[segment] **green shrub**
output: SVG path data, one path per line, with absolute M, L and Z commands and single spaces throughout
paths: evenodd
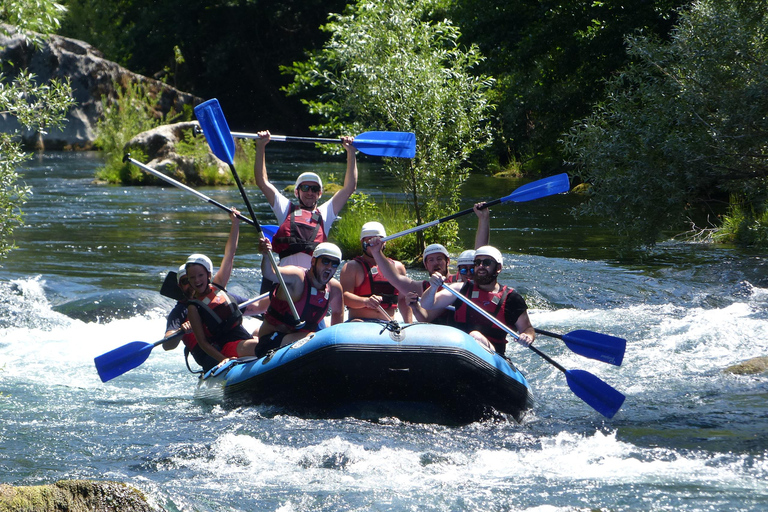
M 768 205 L 763 204 L 762 211 L 756 211 L 754 204 L 731 196 L 728 214 L 724 216 L 721 228 L 713 236 L 714 240 L 724 243 L 731 243 L 746 247 L 768 247 Z
M 362 254 L 362 248 L 360 242 L 360 234 L 363 224 L 370 221 L 378 221 L 383 224 L 387 233 L 392 234 L 413 227 L 415 223 L 415 216 L 404 206 L 388 202 L 384 196 L 379 203 L 374 203 L 367 195 L 357 192 L 351 196 L 342 215 L 334 224 L 329 238 L 340 247 L 346 260 Z M 387 242 L 384 253 L 389 257 L 405 262 L 409 262 L 420 256 L 421 250 L 414 235 L 406 235 Z

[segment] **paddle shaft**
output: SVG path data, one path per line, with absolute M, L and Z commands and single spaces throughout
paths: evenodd
M 280 135 L 274 135 L 270 134 L 270 140 L 274 141 L 285 142 L 321 143 L 342 143 L 341 138 L 331 138 L 309 137 L 288 136 Z M 233 132 L 231 133 L 234 138 L 251 139 L 260 139 L 259 134 L 242 132 Z
M 127 161 L 145 171 L 181 189 L 189 192 L 197 196 L 207 202 L 221 209 L 230 213 L 234 213 L 234 210 L 222 204 L 192 188 L 134 159 L 130 157 L 130 153 L 124 156 L 123 161 Z M 239 213 L 235 213 L 236 217 L 241 220 L 252 225 L 255 225 L 254 221 L 247 217 Z
M 464 210 L 418 226 L 382 238 L 383 243 L 384 242 L 409 234 L 429 228 L 465 215 L 473 212 L 475 208 L 469 208 Z M 478 209 L 484 209 L 502 202 L 501 198 L 482 204 Z

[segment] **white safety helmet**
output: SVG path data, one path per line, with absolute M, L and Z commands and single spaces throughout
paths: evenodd
M 475 250 L 464 250 L 459 256 L 457 260 L 457 265 L 461 266 L 462 265 L 474 265 Z
M 202 254 L 195 253 L 188 257 L 185 263 L 185 270 L 188 265 L 193 264 L 198 264 L 204 266 L 210 275 L 214 274 L 213 273 L 213 268 L 211 260 L 206 256 Z
M 332 243 L 328 242 L 323 242 L 318 244 L 314 250 L 312 256 L 314 258 L 318 258 L 323 256 L 332 257 L 337 259 L 341 262 L 342 254 L 340 248 L 336 245 Z
M 363 225 L 361 230 L 360 239 L 361 240 L 367 237 L 371 237 L 375 236 L 384 237 L 386 236 L 386 232 L 384 227 L 381 223 L 376 221 L 371 221 L 373 222 L 368 222 Z
M 177 283 L 180 283 L 181 279 L 187 275 L 186 264 L 182 264 L 179 268 L 177 272 Z
M 422 256 L 423 260 L 426 260 L 427 256 L 438 253 L 443 254 L 446 258 L 446 259 L 450 260 L 450 256 L 447 250 L 443 245 L 439 244 L 432 244 L 427 246 L 424 251 Z
M 496 248 L 492 246 L 487 245 L 479 248 L 475 251 L 474 259 L 476 259 L 481 256 L 489 256 L 495 260 L 500 266 L 503 265 L 503 258 L 501 252 Z
M 298 189 L 299 185 L 305 182 L 316 182 L 320 186 L 322 192 L 323 185 L 322 181 L 318 174 L 311 172 L 305 172 L 300 174 L 296 180 L 295 185 L 296 192 L 298 193 Z

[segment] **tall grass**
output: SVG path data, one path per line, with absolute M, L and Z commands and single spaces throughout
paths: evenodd
M 714 240 L 725 243 L 733 243 L 745 247 L 768 247 L 768 204 L 763 205 L 762 211 L 757 211 L 754 206 L 755 203 L 748 203 L 731 196 L 728 214 L 724 216 L 722 226 L 713 237 Z

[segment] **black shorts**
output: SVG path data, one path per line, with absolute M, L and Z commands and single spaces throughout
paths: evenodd
M 274 332 L 267 335 L 261 336 L 255 350 L 255 355 L 258 357 L 263 357 L 271 350 L 280 348 L 284 337 L 286 336 L 286 333 Z

